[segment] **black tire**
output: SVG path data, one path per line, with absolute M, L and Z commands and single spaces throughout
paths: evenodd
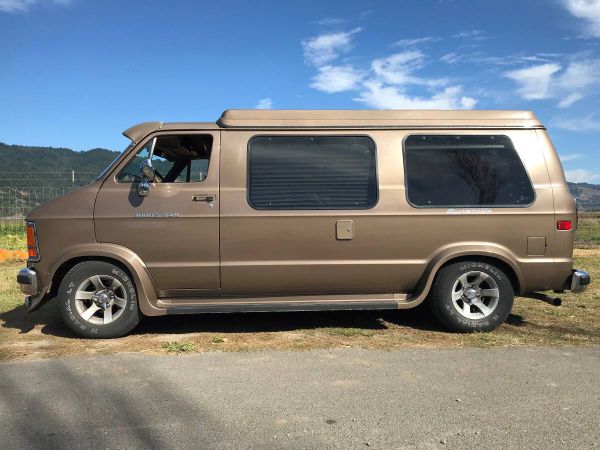
M 58 294 L 59 308 L 64 321 L 69 328 L 79 336 L 87 338 L 113 338 L 120 337 L 128 333 L 136 327 L 140 320 L 136 289 L 130 274 L 119 266 L 103 261 L 85 261 L 75 265 L 64 277 L 60 284 Z M 93 300 L 76 300 L 76 294 L 81 297 L 77 292 L 83 283 L 89 282 L 90 295 L 95 288 L 89 279 L 98 276 L 104 285 L 115 279 L 120 283 L 117 294 L 120 305 L 109 306 L 96 310 L 93 317 L 88 320 L 83 318 L 81 310 L 92 306 Z M 115 318 L 109 323 L 97 323 L 104 320 L 104 309 L 109 307 L 111 308 L 110 315 Z M 117 311 L 118 315 L 112 316 L 113 310 Z M 99 288 L 96 292 L 100 292 Z
M 511 281 L 503 271 L 494 265 L 479 261 L 463 261 L 447 265 L 438 272 L 432 286 L 428 300 L 429 307 L 438 320 L 447 328 L 453 331 L 466 333 L 479 331 L 486 332 L 494 330 L 505 321 L 511 312 L 514 298 L 514 290 Z M 497 293 L 497 300 L 494 300 L 494 308 L 487 308 L 491 311 L 488 316 L 478 318 L 466 317 L 466 315 L 486 315 L 477 305 L 470 306 L 472 300 L 465 296 L 453 302 L 453 291 L 457 296 L 465 291 L 459 289 L 462 285 L 459 278 L 478 272 L 490 276 L 484 287 L 496 285 Z M 474 301 L 482 300 L 491 305 L 492 299 L 477 296 Z M 466 313 L 458 312 L 461 306 L 470 310 Z M 477 275 L 469 275 L 473 281 L 477 281 Z M 485 292 L 492 292 L 491 288 Z M 467 289 L 472 285 L 467 284 Z M 463 298 L 467 299 L 466 304 Z M 458 291 L 454 290 L 458 287 Z

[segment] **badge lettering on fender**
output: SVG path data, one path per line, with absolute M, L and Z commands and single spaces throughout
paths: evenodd
M 160 218 L 175 218 L 179 217 L 179 213 L 175 212 L 144 212 L 142 213 L 133 213 L 133 218 L 145 219 Z

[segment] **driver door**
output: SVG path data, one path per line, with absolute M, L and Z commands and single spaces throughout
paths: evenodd
M 98 195 L 94 213 L 96 237 L 99 242 L 112 243 L 126 247 L 138 255 L 147 267 L 153 279 L 159 297 L 190 297 L 218 293 L 220 289 L 219 232 L 219 164 L 220 131 L 203 131 L 196 133 L 171 132 L 153 135 L 139 145 L 103 184 Z M 149 195 L 143 198 L 137 194 L 141 162 L 148 157 L 153 136 L 157 137 L 152 163 L 157 172 L 157 179 L 151 183 Z

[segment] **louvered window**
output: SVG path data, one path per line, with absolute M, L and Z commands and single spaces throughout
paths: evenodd
M 248 197 L 250 205 L 257 209 L 280 209 L 293 210 L 312 209 L 316 210 L 331 209 L 368 209 L 376 204 L 378 196 L 375 150 L 375 144 L 370 138 L 363 136 L 258 136 L 251 139 L 248 148 Z

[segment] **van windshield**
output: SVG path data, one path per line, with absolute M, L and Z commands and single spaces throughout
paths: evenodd
M 99 180 L 103 178 L 113 166 L 121 157 L 124 153 L 128 152 L 133 145 L 133 143 L 131 143 L 120 153 L 115 157 L 113 161 L 107 165 L 105 169 L 100 173 L 96 179 L 97 180 Z

